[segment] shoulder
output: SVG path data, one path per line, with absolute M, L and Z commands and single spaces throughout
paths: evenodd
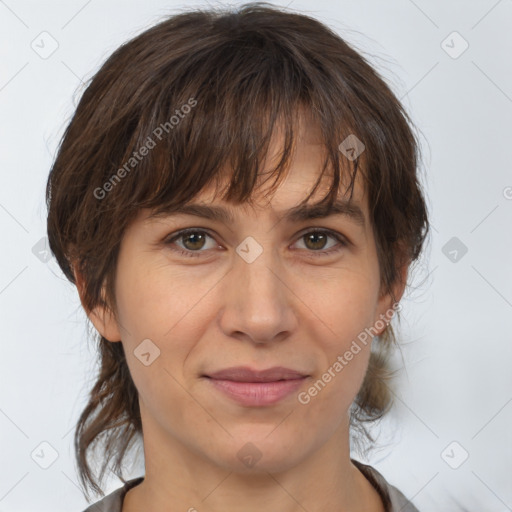
M 99 501 L 92 504 L 82 512 L 122 512 L 122 506 L 124 497 L 128 490 L 140 483 L 141 483 L 144 477 L 138 477 L 127 481 L 122 487 L 121 487 L 106 496 Z
M 419 512 L 412 502 L 405 497 L 401 491 L 389 483 L 380 472 L 371 466 L 360 462 L 354 459 L 351 459 L 352 463 L 357 467 L 376 489 L 384 502 L 386 508 L 386 512 Z

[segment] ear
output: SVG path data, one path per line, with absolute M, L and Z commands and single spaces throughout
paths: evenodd
M 386 328 L 396 310 L 396 306 L 395 303 L 398 303 L 402 297 L 405 289 L 410 261 L 406 260 L 400 267 L 398 273 L 398 277 L 392 289 L 392 293 L 383 294 L 379 299 L 373 325 L 377 336 L 381 334 Z M 379 328 L 376 326 L 382 326 Z
M 85 296 L 84 291 L 85 282 L 83 276 L 73 267 L 73 271 L 77 288 L 82 306 L 86 312 L 87 316 L 101 336 L 112 342 L 121 342 L 121 337 L 117 321 L 111 309 L 106 306 L 104 298 L 105 296 L 103 287 L 101 295 L 103 305 L 99 304 L 90 311 L 87 310 L 84 299 Z

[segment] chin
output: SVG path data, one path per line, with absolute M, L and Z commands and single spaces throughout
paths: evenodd
M 235 436 L 227 445 L 223 447 L 225 451 L 221 452 L 221 447 L 217 451 L 218 456 L 212 460 L 225 469 L 235 473 L 246 474 L 257 474 L 278 473 L 286 471 L 298 465 L 301 459 L 306 456 L 304 444 L 299 439 L 295 440 L 284 431 L 281 435 L 267 435 L 273 430 L 266 428 L 261 433 L 256 429 L 252 431 L 253 435 Z

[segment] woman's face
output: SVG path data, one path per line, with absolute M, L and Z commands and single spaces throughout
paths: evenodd
M 379 266 L 365 197 L 360 182 L 356 182 L 353 205 L 360 207 L 361 215 L 334 214 L 309 220 L 289 217 L 290 211 L 308 194 L 320 171 L 322 160 L 320 146 L 301 141 L 287 177 L 272 197 L 262 193 L 253 205 L 232 206 L 212 198 L 211 193 L 203 192 L 192 202 L 222 208 L 232 216 L 232 221 L 180 213 L 151 219 L 145 209 L 126 232 L 121 244 L 116 278 L 117 320 L 97 309 L 91 319 L 107 340 L 122 340 L 132 378 L 138 390 L 145 441 L 153 434 L 168 446 L 233 471 L 244 471 L 253 465 L 268 471 L 280 471 L 295 466 L 337 435 L 347 436 L 348 411 L 363 381 L 370 353 L 371 337 L 364 331 L 377 335 L 386 327 L 382 319 L 390 319 L 393 302 L 390 296 L 379 297 Z M 307 377 L 274 383 L 243 383 L 209 378 L 214 372 L 240 366 L 256 370 L 285 367 Z M 319 201 L 326 189 L 322 188 L 308 203 Z M 179 230 L 194 228 L 188 235 L 177 236 Z M 403 290 L 394 290 L 398 300 Z

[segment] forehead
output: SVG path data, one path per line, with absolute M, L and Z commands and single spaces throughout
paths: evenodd
M 317 190 L 305 204 L 304 201 L 308 196 L 318 175 L 311 173 L 305 176 L 292 169 L 273 194 L 259 193 L 246 202 L 234 205 L 216 197 L 216 192 L 210 188 L 201 192 L 191 200 L 184 204 L 171 210 L 148 211 L 144 219 L 149 222 L 153 220 L 163 219 L 183 215 L 187 215 L 219 222 L 229 225 L 235 225 L 250 217 L 268 217 L 273 224 L 283 221 L 290 224 L 297 223 L 334 216 L 350 223 L 364 234 L 370 225 L 361 185 L 356 181 L 352 198 L 340 194 L 332 204 L 318 204 L 324 197 L 330 182 L 325 178 Z
M 250 198 L 244 203 L 229 203 L 221 199 L 232 182 L 234 169 L 226 164 L 211 183 L 188 200 L 177 213 L 189 213 L 226 222 L 233 222 L 238 215 L 251 215 L 268 212 L 271 217 L 280 217 L 286 212 L 290 221 L 299 221 L 316 217 L 327 216 L 329 212 L 318 209 L 298 207 L 310 194 L 319 178 L 326 158 L 325 146 L 319 128 L 313 123 L 307 126 L 307 117 L 300 120 L 294 146 L 288 166 L 281 171 L 282 175 L 278 185 L 271 191 L 275 177 L 275 169 L 282 155 L 284 144 L 284 136 L 279 126 L 270 142 L 267 154 L 260 167 L 254 188 Z M 345 213 L 364 228 L 368 221 L 368 208 L 360 161 L 352 196 L 349 203 L 348 187 L 353 170 L 352 163 L 340 152 L 341 173 L 337 201 L 333 208 L 333 213 Z M 329 190 L 333 179 L 333 168 L 329 166 L 323 171 L 323 176 L 315 192 L 307 201 L 307 205 L 313 205 L 323 199 Z M 146 212 L 146 218 L 166 216 L 173 211 L 157 210 Z M 215 206 L 209 209 L 203 206 Z
M 275 214 L 287 212 L 289 220 L 298 222 L 310 218 L 325 216 L 330 212 L 335 213 L 345 213 L 354 220 L 364 226 L 367 219 L 367 208 L 365 191 L 359 175 L 355 181 L 353 193 L 350 199 L 343 184 L 332 206 L 316 206 L 327 194 L 331 185 L 332 176 L 324 176 L 317 188 L 304 205 L 304 201 L 311 193 L 315 184 L 319 177 L 319 172 L 304 159 L 293 165 L 274 191 L 270 191 L 264 184 L 259 184 L 253 194 L 248 201 L 238 204 L 228 203 L 221 198 L 217 189 L 210 187 L 203 190 L 187 203 L 190 208 L 183 204 L 182 211 L 201 211 L 200 205 L 215 207 L 203 211 L 210 211 L 216 219 L 226 222 L 233 222 L 235 217 L 240 214 L 268 213 Z M 346 177 L 344 181 L 348 185 L 349 181 Z M 230 182 L 225 182 L 224 187 L 228 186 Z

